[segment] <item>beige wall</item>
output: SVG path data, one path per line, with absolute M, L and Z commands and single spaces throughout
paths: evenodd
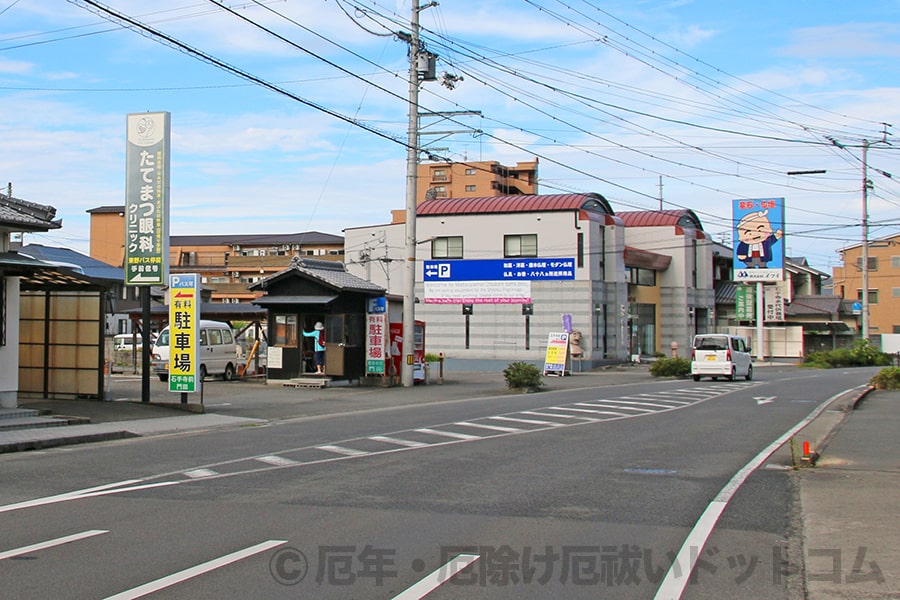
M 877 293 L 877 303 L 870 297 L 869 314 L 870 318 L 869 327 L 871 335 L 894 333 L 894 327 L 900 328 L 900 235 L 891 239 L 870 242 L 868 252 L 871 264 L 875 258 L 876 265 L 868 273 L 870 295 L 874 289 Z M 862 271 L 855 266 L 862 257 L 862 246 L 857 246 L 843 250 L 843 266 L 833 268 L 834 293 L 850 301 L 856 301 L 862 288 Z

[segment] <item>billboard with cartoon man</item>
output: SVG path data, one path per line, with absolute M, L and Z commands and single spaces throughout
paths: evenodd
M 733 267 L 735 281 L 779 281 L 783 279 L 784 261 L 784 198 L 771 198 L 769 199 L 746 199 L 733 201 L 734 237 L 735 241 Z

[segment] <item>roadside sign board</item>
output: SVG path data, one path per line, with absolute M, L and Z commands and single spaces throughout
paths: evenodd
M 125 221 L 125 284 L 135 286 L 164 286 L 169 260 L 169 214 L 170 116 L 168 112 L 127 114 Z
M 199 274 L 171 274 L 169 279 L 169 354 L 168 383 L 170 392 L 197 392 L 198 364 L 198 322 L 200 298 Z
M 736 294 L 735 298 L 738 321 L 755 321 L 755 288 L 750 286 L 738 285 L 736 288 Z
M 389 339 L 389 331 L 387 323 L 387 317 L 384 312 L 367 314 L 366 353 L 366 375 L 384 375 L 386 367 L 387 347 L 387 343 Z
M 544 367 L 543 371 L 544 375 L 564 375 L 566 370 L 566 363 L 568 355 L 568 347 L 569 333 L 565 332 L 549 333 Z

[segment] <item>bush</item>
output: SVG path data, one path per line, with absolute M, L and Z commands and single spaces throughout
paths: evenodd
M 543 385 L 541 378 L 542 373 L 540 369 L 533 364 L 522 362 L 515 362 L 508 365 L 508 366 L 503 372 L 508 388 L 513 389 L 536 389 Z
M 819 368 L 833 368 L 853 366 L 883 366 L 891 364 L 891 357 L 873 346 L 866 340 L 857 340 L 852 348 L 840 348 L 825 352 L 813 352 L 804 358 L 803 366 Z
M 653 363 L 650 368 L 650 373 L 656 377 L 684 377 L 691 373 L 691 361 L 685 358 L 660 358 Z
M 879 389 L 889 389 L 893 390 L 900 389 L 900 367 L 888 367 L 879 371 L 876 375 L 872 377 L 869 383 Z

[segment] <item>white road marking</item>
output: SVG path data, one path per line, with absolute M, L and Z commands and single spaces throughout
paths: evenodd
M 655 410 L 633 406 L 625 406 L 618 404 L 612 405 L 589 403 L 578 403 L 575 405 L 593 408 L 598 408 L 615 409 L 637 411 L 644 413 L 660 412 Z
M 281 456 L 275 455 L 268 455 L 264 456 L 258 457 L 254 460 L 264 463 L 277 466 L 289 466 L 299 464 L 298 462 Z
M 199 468 L 183 472 L 184 475 L 188 477 L 193 479 L 197 479 L 209 477 L 219 474 L 215 471 L 210 469 L 204 468 Z
M 417 432 L 463 440 L 468 440 L 483 439 L 482 436 L 472 435 L 438 430 L 432 429 L 424 428 L 414 430 Z
M 647 406 L 655 407 L 667 410 L 675 408 L 669 404 L 662 404 L 646 401 L 648 400 L 643 399 L 639 401 L 632 401 L 621 399 L 612 400 L 618 404 L 628 405 Z M 676 404 L 685 405 L 691 403 L 685 402 L 678 402 L 665 399 L 660 399 L 656 402 L 668 402 Z
M 688 583 L 692 572 L 715 525 L 730 500 L 738 489 L 751 474 L 777 450 L 823 412 L 832 401 L 851 390 L 844 390 L 825 401 L 806 417 L 760 452 L 735 474 L 708 505 L 686 538 L 657 591 L 654 600 L 677 600 L 681 598 Z M 688 565 L 683 573 L 681 565 Z
M 471 427 L 506 433 L 510 433 L 522 431 L 522 428 L 517 428 L 497 426 L 473 422 L 456 422 L 455 425 Z
M 605 415 L 622 416 L 626 416 L 626 414 L 617 412 L 586 409 L 562 406 L 558 406 L 554 407 L 549 407 L 542 410 L 554 410 L 574 412 L 581 413 L 598 414 Z
M 480 558 L 480 555 L 465 554 L 461 554 L 456 556 L 447 563 L 443 565 L 412 586 L 408 588 L 393 598 L 392 600 L 420 600 L 461 571 Z
M 529 415 L 547 418 L 555 418 L 578 419 L 583 420 L 586 422 L 595 422 L 599 420 L 588 417 L 580 415 L 552 414 L 544 413 L 536 411 L 522 411 L 521 414 Z
M 105 600 L 131 600 L 147 595 L 238 561 L 286 543 L 286 540 L 269 540 L 264 542 L 181 571 L 109 597 Z
M 164 486 L 175 485 L 180 482 L 170 481 L 124 487 L 119 487 L 139 482 L 142 480 L 128 480 L 122 482 L 89 488 L 48 497 L 40 498 L 8 505 L 0 506 L 0 513 L 40 506 L 67 501 L 121 493 Z
M 428 446 L 428 444 L 421 442 L 403 439 L 387 436 L 373 436 L 367 439 L 370 439 L 376 441 L 408 447 L 413 448 L 419 448 Z
M 557 427 L 562 426 L 564 424 L 557 422 L 529 419 L 517 418 L 505 416 L 493 416 L 488 419 L 499 420 L 528 424 Z
M 0 560 L 3 560 L 32 552 L 54 547 L 75 541 L 103 534 L 108 533 L 108 530 L 90 530 L 86 531 L 22 547 L 2 552 L 0 552 Z
M 337 445 L 325 445 L 321 446 L 316 446 L 316 449 L 343 455 L 346 456 L 362 456 L 370 454 L 369 452 L 345 447 Z

